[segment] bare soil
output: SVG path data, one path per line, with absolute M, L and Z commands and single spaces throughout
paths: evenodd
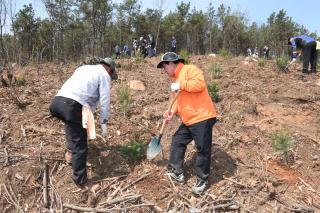
M 99 209 L 100 212 L 184 212 L 266 212 L 320 212 L 320 85 L 319 74 L 302 75 L 298 64 L 287 73 L 279 72 L 274 61 L 267 61 L 264 67 L 259 67 L 257 61 L 247 61 L 242 57 L 226 59 L 220 57 L 192 56 L 189 60 L 204 71 L 207 83 L 216 82 L 220 89 L 217 107 L 219 114 L 218 121 L 214 127 L 211 175 L 209 181 L 209 187 L 202 196 L 192 196 L 191 189 L 195 181 L 194 165 L 196 152 L 193 146 L 189 144 L 185 159 L 186 184 L 182 185 L 172 182 L 164 175 L 172 136 L 179 125 L 179 118 L 175 118 L 166 128 L 162 141 L 164 149 L 164 159 L 160 156 L 150 162 L 144 158 L 140 161 L 130 162 L 128 158 L 119 151 L 120 147 L 133 140 L 139 139 L 148 143 L 154 135 L 158 134 L 162 120 L 162 114 L 168 106 L 170 94 L 170 81 L 164 72 L 155 67 L 160 58 L 154 58 L 137 61 L 126 59 L 117 59 L 119 80 L 112 84 L 111 116 L 108 125 L 108 136 L 105 141 L 100 138 L 89 142 L 88 173 L 91 181 L 95 183 L 94 191 L 78 190 L 71 180 L 71 167 L 64 162 L 65 144 L 63 123 L 50 116 L 48 109 L 50 103 L 57 91 L 78 65 L 74 64 L 43 64 L 36 67 L 15 67 L 15 76 L 24 76 L 27 85 L 20 86 L 15 83 L 13 87 L 0 87 L 0 177 L 0 209 L 4 212 L 47 212 L 51 209 L 56 212 L 82 212 L 81 207 Z M 281 155 L 272 149 L 270 135 L 276 131 L 286 129 L 290 134 L 294 142 L 290 150 L 291 161 L 288 165 L 283 162 Z M 129 84 L 130 80 L 140 80 L 146 85 L 146 91 L 131 91 L 133 102 L 124 118 L 115 90 L 124 84 Z M 43 178 L 46 170 L 48 175 L 48 205 L 45 206 L 43 190 Z M 222 67 L 223 71 L 218 77 L 213 77 L 208 71 L 213 63 Z M 97 134 L 102 132 L 97 124 Z M 24 107 L 18 106 L 18 102 L 22 102 Z

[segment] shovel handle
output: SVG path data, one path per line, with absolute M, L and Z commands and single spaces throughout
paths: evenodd
M 172 107 L 180 93 L 180 91 L 178 91 L 174 97 L 170 102 L 168 109 L 168 111 L 170 111 Z M 165 127 L 167 123 L 166 120 L 163 120 L 162 127 L 161 125 L 160 133 L 159 137 L 161 137 L 163 133 Z

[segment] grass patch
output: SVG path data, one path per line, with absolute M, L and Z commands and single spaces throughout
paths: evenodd
M 211 74 L 213 78 L 215 78 L 219 77 L 223 70 L 222 69 L 219 65 L 215 64 L 211 64 L 213 65 L 209 68 L 209 71 Z
M 260 67 L 264 67 L 266 63 L 266 60 L 263 58 L 259 58 L 258 63 L 259 68 Z
M 219 100 L 219 89 L 218 85 L 214 82 L 210 82 L 212 83 L 209 83 L 207 87 L 208 87 L 208 91 L 209 95 L 213 101 L 214 102 L 218 102 Z
M 25 86 L 26 84 L 26 80 L 23 76 L 21 77 L 17 76 L 16 78 L 15 76 L 16 84 L 16 85 L 21 86 Z
M 147 143 L 143 140 L 133 140 L 128 143 L 128 144 L 121 147 L 119 149 L 120 152 L 127 157 L 130 163 L 135 163 L 141 160 L 142 160 L 145 155 L 145 151 L 146 147 L 145 144 Z
M 219 55 L 225 59 L 227 59 L 231 58 L 231 54 L 228 50 L 224 49 L 220 49 L 218 52 Z
M 117 89 L 116 94 L 117 92 L 117 97 L 119 101 L 121 109 L 121 111 L 123 112 L 124 118 L 127 114 L 127 112 L 131 103 L 132 103 L 132 97 L 130 93 L 130 88 L 126 85 L 122 85 Z
M 284 71 L 287 65 L 288 59 L 287 61 L 287 57 L 281 56 L 283 57 L 278 57 L 276 60 L 276 64 L 278 69 L 280 70 L 278 71 Z
M 288 131 L 284 130 L 279 130 L 281 131 L 275 131 L 275 132 L 271 134 L 270 139 L 271 137 L 271 142 L 273 150 L 282 154 L 286 163 L 288 163 L 288 152 L 293 143 L 293 140 L 289 134 Z

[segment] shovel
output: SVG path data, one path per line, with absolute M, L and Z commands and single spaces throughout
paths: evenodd
M 154 159 L 161 151 L 162 153 L 162 146 L 160 142 L 163 134 L 164 129 L 167 123 L 166 119 L 165 121 L 164 119 L 158 137 L 153 137 L 147 148 L 147 159 L 150 160 Z M 179 94 L 179 92 L 177 92 L 177 94 L 172 99 L 169 106 L 168 111 L 170 112 L 171 109 Z
M 286 67 L 282 70 L 285 72 L 289 71 L 289 67 L 296 61 L 291 61 L 290 63 L 286 65 Z

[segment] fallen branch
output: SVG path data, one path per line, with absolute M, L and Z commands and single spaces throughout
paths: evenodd
M 6 157 L 5 160 L 4 166 L 7 166 L 9 162 L 9 157 L 7 148 L 5 145 L 4 150 L 4 152 L 6 156 L 4 157 Z
M 303 183 L 308 189 L 309 190 L 313 191 L 311 192 L 315 192 L 317 191 L 313 189 L 311 185 L 307 183 L 300 177 L 297 178 L 302 182 L 300 183 Z
M 44 207 L 47 208 L 49 207 L 48 194 L 48 166 L 45 161 L 43 167 L 44 172 L 43 170 L 43 195 Z
M 7 132 L 8 131 L 2 130 L 0 130 L 0 145 L 2 143 L 2 139 L 6 136 Z
M 22 212 L 22 213 L 24 212 L 22 208 L 22 207 L 19 206 L 17 199 L 10 185 L 8 190 L 8 188 L 6 184 L 3 184 L 5 191 L 11 203 L 14 205 L 18 212 Z
M 31 160 L 39 160 L 39 156 L 34 156 L 26 155 L 20 154 L 22 155 L 0 155 L 0 158 L 6 158 L 10 157 L 10 158 L 14 157 L 26 159 Z M 65 161 L 65 159 L 51 158 L 53 157 L 42 156 L 42 159 L 45 160 L 63 161 Z
M 99 202 L 99 206 L 111 205 L 122 202 L 126 202 L 131 200 L 135 200 L 141 197 L 141 195 L 129 195 L 131 194 L 127 195 L 113 199 L 114 200 L 108 200 L 104 202 L 100 203 Z
M 229 178 L 225 177 L 223 178 L 231 182 L 244 187 L 247 188 L 248 188 L 248 186 L 244 184 L 241 183 Z
M 22 132 L 23 137 L 26 137 L 26 131 L 24 127 L 23 126 L 22 124 L 21 127 L 22 128 L 20 128 Z
M 30 131 L 42 133 L 48 135 L 46 134 L 55 135 L 64 135 L 64 133 L 62 132 L 57 131 L 50 129 L 43 128 L 33 125 L 27 125 L 29 126 L 25 126 L 25 130 L 30 130 Z
M 150 172 L 147 173 L 143 175 L 139 178 L 134 181 L 130 182 L 128 185 L 121 189 L 121 191 L 124 191 L 125 190 L 134 184 L 138 182 L 146 177 L 152 173 Z
M 230 208 L 228 207 L 232 207 L 232 211 L 233 210 L 239 209 L 239 206 L 235 205 L 235 203 L 234 202 L 230 202 L 230 203 L 215 205 L 210 206 L 210 207 L 203 208 L 199 211 L 202 212 L 203 212 L 221 209 L 226 210 Z

